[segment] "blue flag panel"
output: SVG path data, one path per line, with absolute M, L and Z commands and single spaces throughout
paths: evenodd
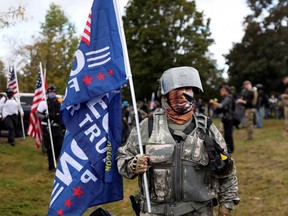
M 73 104 L 86 101 L 90 99 L 103 94 L 104 93 L 118 88 L 127 82 L 125 70 L 122 45 L 113 0 L 107 0 L 103 1 L 99 0 L 95 0 L 88 18 L 80 44 L 75 56 L 75 60 L 66 89 L 65 98 L 63 102 L 63 108 Z
M 50 207 L 48 211 L 48 215 L 82 215 L 85 211 L 89 207 L 123 199 L 123 190 L 122 177 L 119 175 L 115 159 L 118 147 L 121 145 L 122 125 L 122 117 L 121 96 L 120 87 L 127 82 L 124 64 L 123 50 L 113 0 L 94 0 L 75 58 L 73 66 L 66 89 L 64 100 L 61 107 L 62 118 L 67 130 L 57 168 L 51 196 Z
M 65 136 L 61 154 L 59 161 L 52 192 L 49 212 L 48 215 L 81 215 L 88 207 L 119 200 L 123 199 L 123 185 L 122 178 L 118 172 L 115 158 L 118 148 L 121 144 L 121 124 L 122 120 L 121 111 L 121 94 L 119 90 L 115 90 L 87 102 L 82 103 L 72 107 L 68 110 L 63 112 L 63 118 L 67 127 L 67 131 Z M 69 115 L 74 117 L 68 119 Z

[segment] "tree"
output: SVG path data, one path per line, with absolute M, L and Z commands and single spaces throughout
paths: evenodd
M 8 27 L 14 24 L 13 21 L 14 20 L 24 20 L 25 16 L 25 8 L 21 5 L 19 5 L 19 6 L 15 8 L 16 7 L 11 7 L 7 10 L 9 11 L 4 11 L 0 12 L 0 29 L 7 27 Z
M 65 89 L 72 66 L 73 58 L 78 46 L 78 38 L 74 36 L 75 34 L 75 28 L 73 24 L 71 24 L 60 7 L 52 3 L 45 16 L 45 22 L 41 24 L 40 38 L 35 38 L 35 43 L 25 46 L 25 52 L 21 55 L 26 55 L 30 61 L 24 68 L 23 83 L 27 83 L 25 89 L 31 91 L 31 85 L 33 84 L 33 90 L 34 92 L 37 75 L 39 68 L 39 62 L 41 61 L 43 66 L 46 70 L 48 85 L 52 85 L 56 87 L 59 94 L 64 94 Z M 29 80 L 33 78 L 34 82 Z
M 283 91 L 283 87 L 281 83 L 282 78 L 288 73 L 288 22 L 288 5 L 286 0 L 279 0 L 275 1 L 267 0 L 250 0 L 247 1 L 252 13 L 246 17 L 244 23 L 246 27 L 245 34 L 240 43 L 236 43 L 230 51 L 226 58 L 229 68 L 228 73 L 230 83 L 234 84 L 240 89 L 244 80 L 249 80 L 254 84 L 260 83 L 264 85 L 266 92 L 270 92 L 274 91 L 278 92 Z
M 126 14 L 123 18 L 124 27 L 126 36 L 127 44 L 135 88 L 136 94 L 139 99 L 150 98 L 152 92 L 158 89 L 157 80 L 166 69 L 178 66 L 190 66 L 195 67 L 199 71 L 204 89 L 208 91 L 208 86 L 214 86 L 217 79 L 221 79 L 220 72 L 216 70 L 215 61 L 210 58 L 208 54 L 208 47 L 214 42 L 211 36 L 209 25 L 210 20 L 205 21 L 203 17 L 203 12 L 196 11 L 196 5 L 195 1 L 178 0 L 174 1 L 161 0 L 155 1 L 138 0 L 128 1 L 126 9 Z

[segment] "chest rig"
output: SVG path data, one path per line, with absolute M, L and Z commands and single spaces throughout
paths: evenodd
M 146 154 L 150 155 L 150 161 L 151 168 L 148 173 L 150 198 L 152 202 L 159 203 L 175 203 L 191 201 L 198 202 L 211 200 L 216 195 L 211 185 L 211 176 L 209 170 L 209 158 L 203 142 L 203 138 L 200 137 L 199 128 L 207 128 L 207 117 L 200 114 L 193 115 L 193 120 L 185 129 L 181 131 L 169 129 L 167 118 L 164 112 L 159 112 L 154 114 L 152 134 L 143 146 Z

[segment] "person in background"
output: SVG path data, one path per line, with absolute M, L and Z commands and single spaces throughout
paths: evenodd
M 213 107 L 217 109 L 213 110 L 217 113 L 222 113 L 221 121 L 223 124 L 224 134 L 224 138 L 228 148 L 228 153 L 233 153 L 234 151 L 234 146 L 233 131 L 234 127 L 233 118 L 233 111 L 235 108 L 235 102 L 233 97 L 230 93 L 230 87 L 226 85 L 224 85 L 220 87 L 220 93 L 221 97 L 224 97 L 223 102 L 219 103 L 212 99 L 211 98 L 209 102 L 213 105 Z
M 56 168 L 54 165 L 53 152 L 51 144 L 49 129 L 48 120 L 49 118 L 52 135 L 52 138 L 55 156 L 56 162 L 58 159 L 61 151 L 65 128 L 60 115 L 60 109 L 61 105 L 57 98 L 56 94 L 57 92 L 55 87 L 52 86 L 47 89 L 47 104 L 45 100 L 44 100 L 39 103 L 37 110 L 37 116 L 41 119 L 42 129 L 42 135 L 45 147 L 47 151 L 48 161 L 48 170 L 53 172 Z
M 201 81 L 197 70 L 191 67 L 176 67 L 165 71 L 162 75 L 160 81 L 162 99 L 162 109 L 156 110 L 152 117 L 146 118 L 140 123 L 141 137 L 144 146 L 143 150 L 145 154 L 140 154 L 137 136 L 137 128 L 132 129 L 126 144 L 118 149 L 118 154 L 116 159 L 119 172 L 124 178 L 133 179 L 139 176 L 139 187 L 140 191 L 136 202 L 135 212 L 139 215 L 143 216 L 150 215 L 156 216 L 164 215 L 168 216 L 215 215 L 213 210 L 216 203 L 219 203 L 219 216 L 230 216 L 235 205 L 239 204 L 238 189 L 238 185 L 235 167 L 232 159 L 227 152 L 227 146 L 221 134 L 213 123 L 211 119 L 204 115 L 194 112 L 195 106 L 195 96 L 199 91 L 203 91 Z M 146 173 L 148 178 L 149 192 L 151 203 L 151 215 L 147 211 L 147 205 L 145 197 L 142 173 Z
M 0 106 L 0 134 L 1 136 L 1 131 L 4 127 L 5 126 L 3 121 L 1 120 L 3 120 L 2 116 L 2 112 L 1 109 L 2 109 Z M 1 99 L 4 100 L 1 98 L 6 98 L 7 100 L 7 97 L 6 92 L 0 92 L 0 102 L 1 104 Z
M 265 110 L 265 106 L 267 106 L 268 102 L 268 100 L 264 92 L 264 89 L 262 84 L 257 84 L 256 86 L 258 94 L 257 102 L 256 107 L 256 127 L 258 128 L 262 128 L 263 126 L 263 121 Z
M 276 95 L 272 94 L 268 100 L 269 106 L 269 117 L 273 118 L 277 118 L 278 116 L 278 109 L 277 111 L 278 107 L 277 109 L 278 98 L 274 96 Z
M 242 103 L 245 108 L 245 114 L 248 120 L 247 129 L 247 136 L 245 139 L 245 141 L 252 140 L 253 138 L 253 132 L 254 124 L 256 109 L 257 100 L 258 94 L 257 92 L 253 87 L 251 82 L 247 80 L 243 84 L 245 90 L 243 92 L 242 98 L 237 99 L 236 102 L 237 103 Z
M 18 114 L 20 113 L 20 117 L 22 118 L 24 117 L 24 113 L 20 103 L 18 99 L 14 97 L 14 92 L 12 88 L 7 88 L 6 93 L 7 97 L 3 96 L 0 100 L 0 110 L 1 118 L 3 122 L 8 130 L 8 142 L 11 146 L 15 146 L 15 136 L 19 123 L 19 118 Z
M 283 103 L 284 109 L 285 129 L 285 135 L 288 135 L 288 89 L 287 87 L 285 91 L 280 97 Z
M 122 143 L 125 143 L 130 133 L 131 128 L 132 124 L 131 116 L 131 112 L 129 108 L 129 104 L 128 101 L 124 101 L 122 105 Z
M 202 99 L 200 98 L 199 97 L 197 104 L 196 103 L 196 108 L 198 112 L 198 113 L 205 114 L 205 105 Z

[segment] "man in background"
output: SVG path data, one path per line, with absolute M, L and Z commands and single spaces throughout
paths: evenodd
M 284 108 L 284 112 L 285 126 L 285 135 L 288 135 L 288 89 L 287 87 L 284 93 L 285 94 L 280 95 L 282 96 L 280 97 L 283 103 Z
M 47 104 L 45 100 L 44 100 L 39 103 L 37 110 L 37 116 L 41 119 L 42 129 L 42 134 L 44 142 L 44 144 L 47 150 L 48 162 L 48 167 L 49 171 L 54 171 L 56 167 L 54 165 L 53 155 L 51 143 L 49 130 L 48 119 L 50 120 L 50 125 L 53 139 L 53 143 L 55 158 L 57 160 L 60 154 L 63 140 L 64 136 L 64 125 L 60 116 L 60 109 L 61 105 L 57 98 L 56 93 L 56 88 L 53 86 L 47 89 Z
M 224 98 L 221 103 L 219 103 L 212 99 L 210 99 L 210 103 L 212 104 L 215 109 L 214 112 L 218 113 L 222 113 L 222 116 L 221 121 L 223 124 L 224 134 L 224 138 L 228 148 L 228 153 L 233 153 L 234 151 L 233 129 L 234 128 L 233 119 L 233 111 L 235 108 L 235 102 L 233 97 L 230 93 L 230 87 L 226 85 L 220 87 L 220 95 Z
M 25 117 L 24 116 L 24 113 L 22 108 L 18 99 L 14 97 L 14 92 L 12 88 L 7 88 L 6 93 L 7 97 L 3 96 L 0 100 L 0 112 L 2 120 L 8 130 L 8 142 L 11 146 L 15 146 L 15 134 L 19 124 L 19 118 L 18 114 L 20 113 L 21 118 Z
M 252 83 L 248 80 L 243 83 L 244 89 L 243 94 L 241 98 L 237 99 L 236 103 L 242 103 L 245 108 L 245 114 L 248 120 L 247 129 L 247 136 L 245 139 L 245 141 L 254 139 L 253 138 L 253 133 L 254 123 L 256 111 L 257 98 L 258 98 L 257 94 L 257 90 L 253 89 Z

